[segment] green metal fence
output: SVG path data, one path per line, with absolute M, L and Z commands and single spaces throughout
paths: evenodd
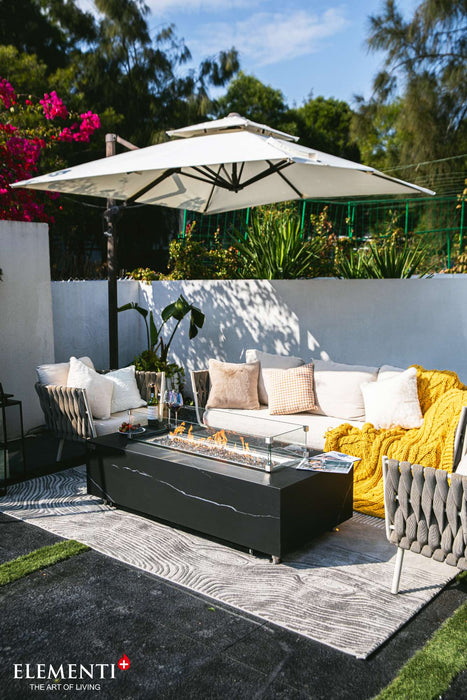
M 356 200 L 345 201 L 337 200 L 310 200 L 290 203 L 296 210 L 302 225 L 302 230 L 309 230 L 311 215 L 319 216 L 325 208 L 334 233 L 339 236 L 346 236 L 353 239 L 357 243 L 372 237 L 390 235 L 397 230 L 407 236 L 424 236 L 439 256 L 446 267 L 450 268 L 454 255 L 463 250 L 467 231 L 467 217 L 465 213 L 465 201 L 459 202 L 456 196 L 406 199 Z M 231 235 L 246 234 L 252 210 L 246 209 L 237 211 L 205 216 L 194 212 L 184 211 L 182 238 L 188 223 L 196 222 L 192 234 L 195 239 L 205 241 L 209 246 L 214 241 L 214 233 L 218 230 L 219 240 L 225 243 L 231 242 Z M 271 209 L 277 205 L 270 205 Z

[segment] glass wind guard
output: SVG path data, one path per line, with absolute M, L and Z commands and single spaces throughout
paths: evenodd
M 148 426 L 143 433 L 134 436 L 133 440 L 160 447 L 166 448 L 259 470 L 269 472 L 285 467 L 296 467 L 307 453 L 307 427 L 275 420 L 247 416 L 229 411 L 216 411 L 214 425 L 199 424 L 194 407 L 183 407 L 176 417 L 171 416 L 171 424 L 169 428 L 166 421 L 162 429 L 153 430 Z M 237 426 L 235 431 L 229 426 Z M 237 429 L 240 423 L 242 430 Z

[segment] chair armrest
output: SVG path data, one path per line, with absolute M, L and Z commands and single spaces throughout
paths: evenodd
M 454 443 L 453 466 L 453 471 L 455 471 L 461 459 L 467 452 L 467 406 L 463 406 L 461 410 L 458 424 L 455 435 Z
M 194 399 L 197 418 L 199 424 L 203 426 L 203 413 L 208 399 L 210 386 L 209 371 L 207 370 L 201 370 L 197 371 L 191 371 L 191 380 Z
M 44 415 L 47 427 L 59 438 L 72 440 L 87 439 L 97 436 L 85 389 L 63 386 L 47 385 L 36 383 L 35 387 Z

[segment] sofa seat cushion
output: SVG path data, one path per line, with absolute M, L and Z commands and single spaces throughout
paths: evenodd
M 318 407 L 314 412 L 318 414 L 340 418 L 346 421 L 358 420 L 365 421 L 365 409 L 361 386 L 364 382 L 375 382 L 378 374 L 378 367 L 373 367 L 338 363 L 331 361 L 313 360 L 314 366 L 315 398 Z
M 282 433 L 288 429 L 293 430 L 295 426 L 308 426 L 309 430 L 307 438 L 307 444 L 310 448 L 322 451 L 324 448 L 326 431 L 342 424 L 342 419 L 327 416 L 315 415 L 308 413 L 300 413 L 288 415 L 281 419 L 277 417 L 271 418 L 267 407 L 262 407 L 258 410 L 237 410 L 207 409 L 204 414 L 204 421 L 206 425 L 215 428 L 232 430 L 243 435 L 251 435 L 264 436 Z M 354 421 L 348 421 L 352 426 L 360 428 L 364 425 L 363 421 Z
M 121 411 L 111 415 L 109 419 L 94 419 L 93 421 L 97 436 L 101 436 L 117 432 L 122 423 L 128 421 L 128 411 Z M 141 412 L 135 413 L 135 422 L 139 423 L 143 426 L 147 426 L 147 418 L 142 410 Z

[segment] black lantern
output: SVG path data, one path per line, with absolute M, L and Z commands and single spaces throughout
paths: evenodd
M 6 494 L 6 483 L 9 478 L 17 476 L 20 473 L 24 473 L 26 464 L 25 457 L 24 436 L 22 406 L 22 402 L 13 398 L 13 395 L 4 393 L 2 386 L 0 382 L 0 495 Z M 13 439 L 10 437 L 18 433 L 19 427 L 21 440 Z

